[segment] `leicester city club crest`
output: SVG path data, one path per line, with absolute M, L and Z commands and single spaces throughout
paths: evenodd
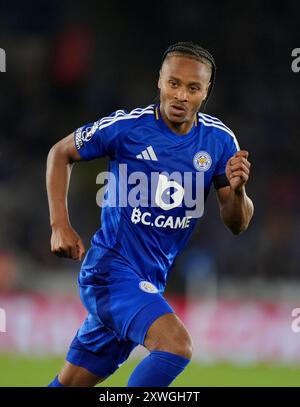
M 151 283 L 147 281 L 141 281 L 139 284 L 140 289 L 148 293 L 149 293 L 153 294 L 158 293 L 158 289 Z
M 193 163 L 195 168 L 199 171 L 203 171 L 203 172 L 207 171 L 211 167 L 212 161 L 211 157 L 208 153 L 204 151 L 199 151 L 201 152 L 196 153 L 193 159 Z

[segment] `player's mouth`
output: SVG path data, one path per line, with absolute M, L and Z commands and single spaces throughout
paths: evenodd
M 185 113 L 186 111 L 185 107 L 181 106 L 183 105 L 175 104 L 171 104 L 170 107 L 170 112 L 175 115 L 181 115 Z

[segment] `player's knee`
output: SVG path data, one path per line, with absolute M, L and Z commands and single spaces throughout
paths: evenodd
M 173 353 L 177 355 L 182 356 L 188 359 L 192 358 L 193 349 L 193 345 L 192 340 L 187 331 L 186 333 L 182 335 L 183 336 L 177 338 L 173 338 L 173 340 L 170 344 L 169 340 L 164 346 L 168 352 Z
M 184 357 L 191 360 L 192 356 L 193 348 L 191 342 L 189 341 L 178 340 L 177 342 L 176 340 L 171 343 L 170 341 L 163 342 L 157 345 L 154 350 L 157 350 L 164 351 L 178 355 Z
M 185 331 L 178 332 L 173 335 L 171 334 L 159 337 L 157 341 L 156 340 L 151 347 L 147 349 L 151 351 L 158 350 L 168 352 L 190 359 L 192 358 L 193 348 L 193 344 L 192 339 L 189 333 L 185 330 Z

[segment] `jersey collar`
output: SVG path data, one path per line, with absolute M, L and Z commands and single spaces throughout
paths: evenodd
M 154 105 L 155 119 L 159 126 L 163 129 L 165 133 L 171 135 L 179 140 L 185 139 L 194 134 L 195 131 L 199 124 L 198 121 L 198 116 L 196 113 L 193 125 L 189 132 L 186 134 L 180 135 L 171 130 L 167 125 L 163 119 L 160 112 L 160 105 Z

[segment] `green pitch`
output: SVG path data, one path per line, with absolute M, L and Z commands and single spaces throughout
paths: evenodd
M 227 364 L 207 365 L 202 365 L 196 362 L 192 362 L 180 376 L 173 382 L 173 386 L 197 386 L 195 387 L 207 386 L 300 386 L 300 366 L 258 365 L 241 367 Z M 63 363 L 63 358 L 30 358 L 18 356 L 4 355 L 0 355 L 0 387 L 9 386 L 9 387 L 20 386 L 45 386 L 52 380 L 59 370 Z M 138 359 L 130 359 L 120 367 L 118 371 L 99 386 L 126 386 L 127 381 L 130 374 L 138 362 Z

